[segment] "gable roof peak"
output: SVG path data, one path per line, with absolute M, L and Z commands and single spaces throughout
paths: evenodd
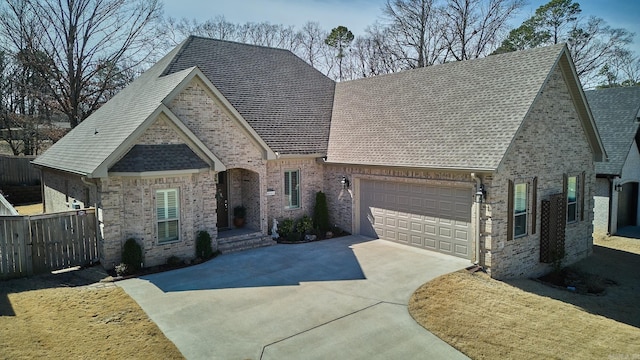
M 566 53 L 564 43 L 551 46 L 432 66 L 364 79 L 337 83 L 336 87 L 327 161 L 337 163 L 448 169 L 481 170 L 497 170 L 523 121 L 555 68 Z M 578 96 L 578 105 L 582 98 Z

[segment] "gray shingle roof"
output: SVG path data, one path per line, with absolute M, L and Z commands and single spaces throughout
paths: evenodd
M 640 124 L 637 120 L 640 109 L 640 87 L 630 87 L 614 88 L 586 91 L 585 93 L 609 160 L 608 162 L 596 162 L 596 174 L 620 175 L 624 164 L 637 133 Z
M 130 151 L 121 159 L 108 170 L 111 172 L 130 172 L 137 173 L 142 172 L 165 171 L 176 170 L 205 169 L 210 168 L 208 164 L 194 153 L 186 144 L 164 144 L 160 145 L 134 145 Z
M 168 65 L 180 48 L 179 46 L 171 52 L 110 100 L 45 152 L 33 161 L 34 164 L 62 170 L 83 175 L 92 174 L 137 128 L 160 106 L 163 99 L 190 73 L 186 70 L 161 77 L 162 72 Z
M 438 168 L 481 169 L 496 169 L 508 148 L 529 109 L 563 50 L 563 44 L 547 47 L 492 56 L 481 59 L 451 63 L 370 78 L 338 83 L 336 87 L 327 161 L 339 163 Z
M 196 65 L 267 144 L 272 150 L 285 154 L 305 154 L 326 153 L 328 139 L 335 83 L 289 51 L 285 50 L 190 36 L 164 73 L 169 74 L 192 67 Z

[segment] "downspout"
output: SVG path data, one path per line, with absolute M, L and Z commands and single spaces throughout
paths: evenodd
M 474 235 L 475 239 L 475 264 L 479 266 L 483 266 L 480 263 L 480 238 L 481 234 L 480 225 L 480 214 L 481 204 L 484 197 L 484 188 L 481 180 L 475 173 L 471 173 L 471 178 L 475 180 L 476 184 L 476 191 L 474 195 L 475 211 L 475 231 Z
M 87 180 L 86 176 L 81 176 L 80 178 L 82 182 L 90 188 L 94 187 L 96 190 L 96 197 L 98 196 L 97 185 L 97 184 L 91 181 Z M 97 200 L 99 199 L 95 198 L 96 202 L 95 201 L 94 206 L 97 210 Z
M 607 179 L 609 183 L 608 191 L 609 193 L 608 201 L 609 203 L 608 209 L 607 224 L 607 236 L 611 236 L 611 227 L 612 215 L 613 195 L 615 190 L 614 187 L 614 181 L 612 176 L 608 176 Z

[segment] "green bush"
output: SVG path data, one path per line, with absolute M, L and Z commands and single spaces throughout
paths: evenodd
M 293 242 L 297 242 L 302 240 L 302 236 L 304 236 L 299 232 L 290 232 L 289 234 L 288 232 L 287 238 L 286 236 L 287 241 Z
M 309 216 L 305 215 L 298 221 L 296 228 L 297 232 L 304 234 L 309 234 L 313 231 L 314 227 L 313 221 Z
M 330 229 L 328 207 L 327 203 L 326 196 L 322 191 L 318 191 L 316 195 L 316 200 L 315 204 L 313 217 L 313 221 L 317 229 L 318 229 L 322 232 L 326 232 Z
M 197 235 L 196 242 L 196 258 L 208 259 L 213 256 L 213 252 L 211 244 L 211 238 L 210 234 L 206 231 L 199 231 Z
M 182 260 L 178 257 L 174 255 L 171 255 L 167 260 L 167 265 L 172 266 L 180 265 L 182 264 Z
M 281 238 L 286 239 L 288 239 L 288 235 L 294 231 L 295 229 L 295 224 L 294 220 L 287 218 L 288 219 L 283 219 L 280 223 L 280 228 L 279 226 L 278 232 Z
M 126 265 L 129 273 L 133 273 L 141 269 L 143 259 L 142 254 L 142 249 L 135 239 L 129 237 L 126 241 L 123 247 L 122 258 L 122 263 Z

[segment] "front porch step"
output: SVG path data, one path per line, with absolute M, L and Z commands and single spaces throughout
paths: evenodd
M 277 243 L 269 236 L 263 236 L 261 232 L 256 232 L 254 233 L 250 233 L 234 236 L 218 238 L 218 249 L 222 254 L 252 249 L 255 248 L 274 245 Z

